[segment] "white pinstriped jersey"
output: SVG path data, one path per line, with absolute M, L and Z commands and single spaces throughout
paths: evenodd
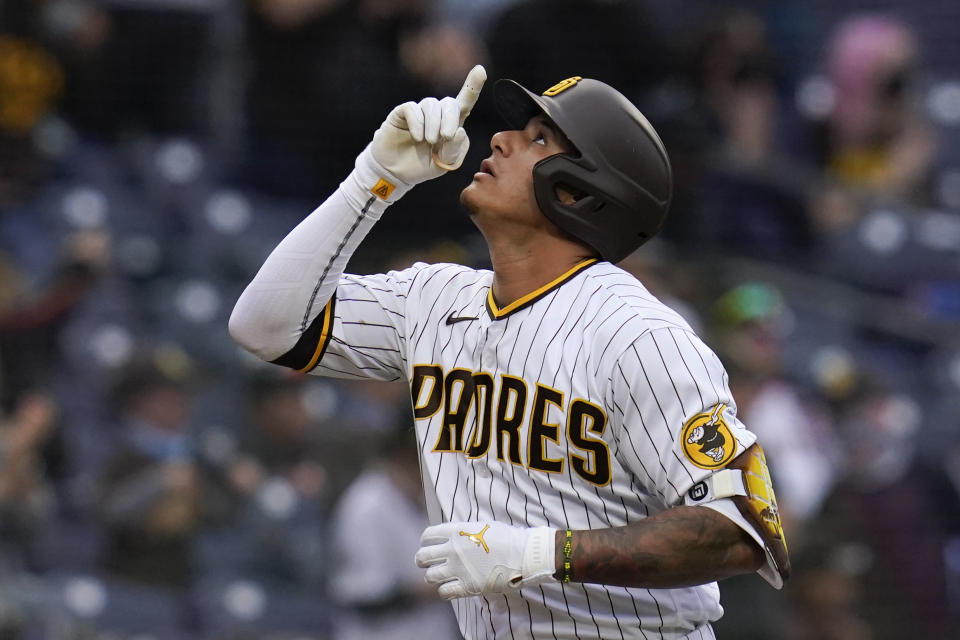
M 626 525 L 680 504 L 691 487 L 755 442 L 755 436 L 738 421 L 722 363 L 678 314 L 661 303 L 628 273 L 608 263 L 588 259 L 554 282 L 500 309 L 491 295 L 492 273 L 450 264 L 419 264 L 402 271 L 370 276 L 342 275 L 334 297 L 315 323 L 305 369 L 319 375 L 410 381 L 425 490 L 436 521 L 477 521 L 490 519 L 518 526 L 587 529 Z M 708 622 L 722 615 L 717 584 L 663 590 L 552 582 L 525 588 L 516 593 L 454 600 L 454 606 L 465 638 L 713 638 Z

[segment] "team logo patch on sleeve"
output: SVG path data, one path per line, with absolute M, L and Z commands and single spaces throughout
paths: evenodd
M 736 456 L 737 443 L 723 417 L 726 405 L 721 403 L 709 410 L 700 413 L 694 416 L 686 422 L 683 429 L 681 445 L 687 459 L 698 467 L 706 469 L 717 469 L 723 467 Z

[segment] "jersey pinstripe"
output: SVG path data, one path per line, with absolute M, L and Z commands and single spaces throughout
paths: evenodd
M 539 290 L 501 309 L 491 295 L 492 273 L 449 264 L 418 264 L 406 270 L 371 276 L 342 275 L 334 297 L 316 321 L 312 340 L 295 366 L 319 375 L 410 381 L 423 476 L 434 521 L 498 520 L 517 526 L 587 529 L 626 525 L 682 503 L 685 492 L 712 472 L 685 456 L 680 434 L 693 416 L 719 410 L 735 442 L 726 442 L 727 452 L 746 450 L 756 439 L 738 420 L 722 363 L 678 314 L 661 303 L 628 273 L 608 263 L 589 260 Z M 713 638 L 708 622 L 722 615 L 717 584 L 670 590 L 622 588 L 602 585 L 545 583 L 512 594 L 456 600 L 453 604 L 465 638 Z

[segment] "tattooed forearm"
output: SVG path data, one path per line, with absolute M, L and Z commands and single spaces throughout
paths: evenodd
M 748 534 L 726 517 L 709 508 L 680 506 L 628 526 L 604 529 L 574 531 L 572 539 L 572 581 L 635 587 L 667 588 L 702 584 L 741 573 L 755 571 L 763 560 L 763 552 Z M 557 536 L 557 567 L 563 567 L 563 530 Z

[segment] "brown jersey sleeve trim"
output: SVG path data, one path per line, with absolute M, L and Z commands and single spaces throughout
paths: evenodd
M 331 339 L 335 308 L 336 294 L 335 292 L 322 311 L 311 323 L 294 346 L 287 352 L 271 362 L 278 365 L 287 367 L 305 373 L 316 367 L 323 355 Z

